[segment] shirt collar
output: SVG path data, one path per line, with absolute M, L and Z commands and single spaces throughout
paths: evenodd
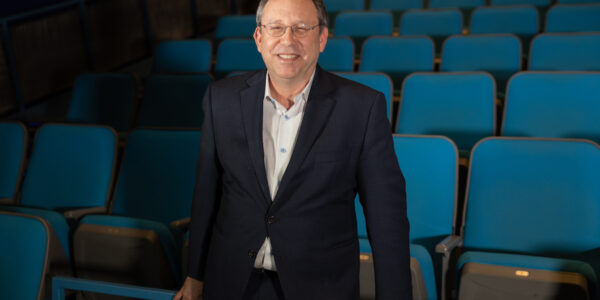
M 296 95 L 294 98 L 294 105 L 289 109 L 294 111 L 296 107 L 305 105 L 298 105 L 307 101 L 311 88 L 314 77 L 316 72 L 316 67 L 311 76 L 309 81 L 300 94 Z M 268 101 L 274 104 L 276 108 L 282 107 L 281 109 L 285 110 L 278 102 L 271 97 L 270 91 L 269 78 L 269 74 L 268 69 L 266 73 L 265 88 L 265 101 Z

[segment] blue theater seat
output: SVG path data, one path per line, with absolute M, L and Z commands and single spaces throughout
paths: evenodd
M 402 16 L 400 20 L 399 33 L 401 36 L 412 35 L 425 35 L 429 36 L 434 40 L 436 57 L 440 55 L 443 42 L 448 36 L 456 34 L 461 34 L 463 29 L 463 16 L 460 10 L 455 8 L 446 8 L 448 9 L 407 10 Z
M 399 90 L 405 77 L 411 73 L 416 72 L 428 72 L 433 71 L 434 65 L 434 45 L 432 40 L 428 37 L 424 36 L 418 37 L 372 37 L 366 40 L 363 46 L 359 71 L 362 72 L 384 72 L 390 76 L 399 94 Z
M 500 6 L 521 5 L 534 5 L 540 7 L 545 7 L 550 5 L 550 0 L 490 0 L 490 5 L 493 6 Z
M 250 38 L 252 37 L 257 26 L 256 19 L 256 15 L 228 15 L 220 17 L 217 23 L 215 34 L 215 39 L 218 41 L 229 38 Z
M 146 79 L 143 98 L 141 102 L 137 119 L 137 127 L 158 127 L 201 128 L 203 119 L 202 104 L 203 96 L 208 85 L 212 80 L 211 76 L 205 72 L 200 74 L 186 75 L 172 75 L 156 74 L 152 75 Z
M 507 34 L 490 34 L 487 35 L 452 36 L 445 41 L 442 52 L 442 59 L 440 69 L 443 72 L 485 71 L 489 72 L 496 79 L 497 85 L 497 91 L 503 94 L 508 80 L 512 75 L 521 70 L 521 60 L 522 54 L 520 41 L 515 35 Z
M 23 124 L 16 122 L 0 122 L 0 141 L 2 141 L 2 145 L 0 148 L 0 173 L 0 203 L 9 204 L 14 203 L 18 192 L 24 165 L 28 139 L 27 135 L 27 131 Z
M 106 125 L 110 126 L 119 132 L 129 131 L 133 121 L 135 109 L 136 91 L 136 82 L 134 77 L 129 74 L 107 73 L 98 73 L 94 74 L 83 74 L 77 77 L 74 86 L 71 102 L 67 113 L 66 120 L 73 123 L 93 124 Z
M 327 40 L 327 43 L 325 49 L 319 56 L 318 63 L 323 69 L 332 72 L 352 72 L 354 65 L 354 53 L 355 53 L 353 40 L 347 37 L 332 37 Z
M 506 100 L 503 125 L 501 135 L 508 136 L 565 138 L 583 138 L 590 139 L 596 142 L 600 142 L 600 100 L 600 72 L 523 72 L 514 76 L 510 82 Z
M 549 33 L 539 35 L 532 41 L 529 58 L 529 65 L 528 70 L 565 71 L 600 71 L 600 33 Z
M 65 254 L 70 257 L 69 244 L 70 227 L 68 222 L 77 220 L 84 214 L 95 212 L 105 212 L 112 184 L 117 144 L 116 135 L 112 128 L 101 126 L 83 126 L 59 124 L 46 124 L 38 130 L 34 144 L 33 152 L 26 173 L 18 206 L 1 206 L 0 210 L 16 212 L 38 216 L 48 222 L 56 233 Z
M 600 186 L 596 183 L 600 172 L 600 150 L 597 144 L 583 140 L 516 138 L 495 137 L 483 140 L 474 147 L 471 159 L 463 230 L 460 239 L 464 253 L 459 258 L 456 271 L 458 275 L 458 299 L 532 299 L 596 299 L 597 292 L 598 252 L 600 248 Z
M 233 72 L 258 70 L 265 67 L 261 54 L 258 51 L 254 40 L 249 38 L 247 39 L 227 39 L 221 42 L 217 51 L 217 59 L 214 74 L 216 79 L 224 78 L 227 74 Z
M 408 134 L 444 135 L 454 141 L 461 152 L 461 156 L 467 156 L 470 150 L 476 142 L 483 138 L 495 135 L 495 86 L 493 78 L 486 72 L 471 72 L 469 73 L 415 73 L 406 78 L 402 91 L 396 133 Z
M 411 269 L 413 276 L 413 299 L 437 299 L 440 286 L 436 287 L 436 278 L 441 279 L 442 258 L 434 252 L 435 245 L 453 230 L 454 214 L 456 202 L 458 167 L 458 159 L 456 146 L 448 138 L 436 136 L 399 135 L 394 135 L 394 146 L 397 158 L 407 184 L 407 204 L 409 221 L 411 225 L 410 232 Z M 365 219 L 358 195 L 355 202 L 360 250 L 361 254 L 361 299 L 373 299 L 372 277 L 368 276 L 372 274 L 371 247 L 369 243 Z M 424 281 L 424 288 L 420 290 L 419 278 Z
M 160 43 L 157 47 L 155 51 L 153 71 L 156 73 L 200 73 L 209 71 L 211 64 L 211 43 L 207 40 L 182 40 L 178 41 L 165 41 Z
M 589 32 L 600 31 L 600 3 L 594 4 L 564 5 L 556 5 L 550 8 L 546 16 L 546 32 Z
M 389 118 L 391 122 L 391 116 L 393 89 L 393 85 L 392 81 L 389 76 L 383 73 L 359 73 L 336 73 L 344 78 L 352 80 L 376 90 L 384 94 L 386 101 L 386 105 L 388 114 L 388 118 Z
M 336 17 L 334 35 L 341 38 L 343 36 L 352 38 L 356 47 L 355 51 L 361 51 L 364 40 L 372 36 L 391 36 L 393 28 L 393 19 L 390 11 L 343 11 Z
M 324 0 L 324 2 L 328 15 L 329 24 L 330 28 L 333 28 L 337 14 L 338 14 L 342 11 L 347 10 L 357 10 L 357 11 L 365 9 L 365 0 Z
M 174 289 L 181 283 L 180 273 L 182 234 L 176 227 L 169 228 L 172 222 L 186 223 L 184 219 L 189 217 L 195 182 L 195 174 L 200 143 L 200 130 L 135 130 L 128 138 L 124 156 L 109 215 L 91 215 L 84 217 L 74 235 L 73 245 L 76 269 L 79 276 L 90 279 L 101 280 L 161 288 Z

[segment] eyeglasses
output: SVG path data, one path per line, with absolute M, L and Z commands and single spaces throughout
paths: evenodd
M 304 24 L 298 24 L 289 26 L 285 26 L 281 24 L 267 24 L 265 25 L 259 25 L 260 27 L 265 28 L 268 34 L 273 37 L 280 37 L 284 35 L 288 28 L 290 28 L 294 37 L 299 38 L 305 37 L 308 33 L 310 31 L 322 25 L 318 24 L 313 26 L 308 26 Z

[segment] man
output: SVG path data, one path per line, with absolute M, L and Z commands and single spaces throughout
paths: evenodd
M 189 275 L 175 299 L 288 299 L 359 299 L 359 257 L 354 200 L 357 191 L 364 207 L 374 257 L 377 299 L 412 299 L 409 266 L 408 233 L 404 180 L 394 153 L 390 127 L 383 94 L 324 71 L 317 66 L 318 55 L 325 49 L 328 33 L 326 12 L 322 0 L 262 0 L 257 11 L 257 27 L 253 36 L 267 69 L 215 82 L 208 88 L 203 101 L 205 115 L 190 233 Z

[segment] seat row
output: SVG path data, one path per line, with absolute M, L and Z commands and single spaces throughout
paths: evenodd
M 587 140 L 491 137 L 482 140 L 474 147 L 469 166 L 468 190 L 464 208 L 457 199 L 458 154 L 453 142 L 444 137 L 395 135 L 393 139 L 397 158 L 406 180 L 408 216 L 410 222 L 411 266 L 414 299 L 444 299 L 449 291 L 460 299 L 531 299 L 539 297 L 547 299 L 597 299 L 600 240 L 598 219 L 600 215 L 600 186 L 596 183 L 600 170 L 600 149 L 598 145 Z M 364 213 L 358 196 L 355 202 L 361 255 L 361 299 L 375 299 L 373 262 Z
M 195 174 L 200 141 L 200 132 L 196 130 L 161 130 L 137 129 L 129 135 L 121 163 L 117 165 L 117 135 L 110 127 L 61 124 L 45 124 L 37 131 L 30 158 L 26 159 L 27 132 L 20 123 L 0 123 L 0 136 L 4 145 L 11 146 L 0 149 L 0 158 L 3 167 L 0 176 L 0 198 L 5 198 L 0 210 L 39 217 L 49 224 L 56 237 L 49 256 L 60 261 L 46 268 L 44 278 L 56 275 L 71 275 L 75 273 L 80 277 L 174 289 L 181 283 L 181 257 L 183 234 L 188 223 L 195 182 Z

